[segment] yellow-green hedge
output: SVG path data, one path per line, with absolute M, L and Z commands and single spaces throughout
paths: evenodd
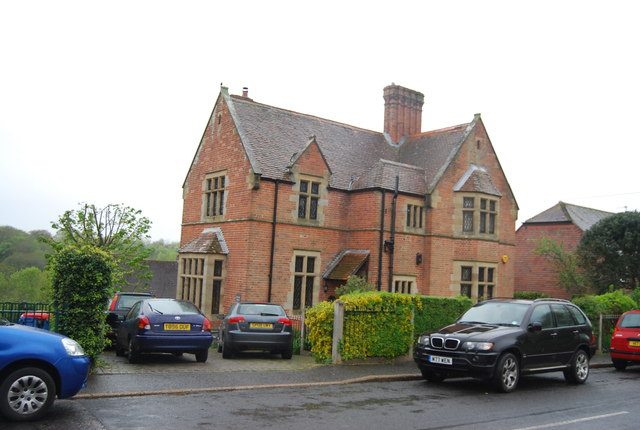
M 341 358 L 345 360 L 370 357 L 394 357 L 406 354 L 414 341 L 417 334 L 423 331 L 437 328 L 452 322 L 473 304 L 469 298 L 443 298 L 383 292 L 368 292 L 343 295 L 340 299 L 344 304 L 348 317 L 345 321 L 343 342 L 341 344 Z M 308 328 L 308 339 L 311 345 L 311 352 L 318 361 L 329 362 L 331 358 L 334 309 L 333 303 L 323 302 L 307 310 L 305 322 Z M 412 325 L 412 311 L 415 311 Z

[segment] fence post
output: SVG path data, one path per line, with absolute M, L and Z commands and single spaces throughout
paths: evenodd
M 344 303 L 337 299 L 334 303 L 334 318 L 333 325 L 332 348 L 332 364 L 339 364 L 341 361 L 341 355 L 339 349 L 340 342 L 343 338 L 344 318 Z
M 601 312 L 599 315 L 599 322 L 598 341 L 598 352 L 601 353 L 602 353 L 602 345 L 603 325 L 603 315 Z
M 306 332 L 305 327 L 306 309 L 303 309 L 302 312 L 301 317 L 302 319 L 300 327 L 300 355 L 306 354 L 305 353 L 304 348 L 305 344 L 305 340 Z

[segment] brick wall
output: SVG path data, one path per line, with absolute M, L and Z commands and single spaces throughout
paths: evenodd
M 544 236 L 556 241 L 564 250 L 569 251 L 575 250 L 583 233 L 576 225 L 568 223 L 556 224 L 524 224 L 516 231 L 517 245 L 516 257 L 518 262 L 515 274 L 515 291 L 534 291 L 544 293 L 556 298 L 570 298 L 571 294 L 557 285 L 559 276 L 554 272 L 546 259 L 533 253 L 538 241 Z

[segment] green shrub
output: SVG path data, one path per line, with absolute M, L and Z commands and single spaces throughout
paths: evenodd
M 104 312 L 111 290 L 112 260 L 108 254 L 94 246 L 84 246 L 80 247 L 68 246 L 56 251 L 50 258 L 49 267 L 52 274 L 52 294 L 54 307 L 61 312 L 57 327 L 58 331 L 76 340 L 83 348 L 93 364 L 104 349 L 105 345 L 107 327 Z
M 344 337 L 340 345 L 341 358 L 345 360 L 370 357 L 393 357 L 406 354 L 420 332 L 438 328 L 451 323 L 472 305 L 472 300 L 466 297 L 445 298 L 383 292 L 348 293 L 340 298 L 345 307 Z M 331 362 L 333 323 L 333 303 L 322 302 L 316 306 L 307 310 L 305 323 L 309 329 L 309 338 L 312 353 L 317 360 L 323 362 Z
M 370 284 L 364 279 L 354 275 L 352 275 L 347 278 L 347 282 L 343 285 L 336 289 L 336 293 L 340 298 L 344 295 L 354 293 L 358 293 L 370 291 L 375 291 L 376 289 L 375 285 Z
M 544 293 L 533 291 L 518 291 L 514 292 L 514 299 L 529 300 L 534 300 L 542 298 L 546 298 L 550 297 L 550 296 Z

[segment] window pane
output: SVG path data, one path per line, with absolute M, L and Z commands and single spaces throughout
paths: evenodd
M 474 198 L 466 197 L 464 197 L 463 200 L 463 207 L 466 208 L 473 208 L 474 206 Z
M 464 281 L 471 281 L 472 279 L 472 267 L 468 266 L 463 266 L 461 269 L 461 280 Z
M 305 298 L 305 308 L 307 308 L 313 306 L 313 293 L 314 277 L 310 276 L 309 275 L 306 279 Z
M 469 284 L 462 284 L 461 286 L 461 290 L 460 294 L 463 296 L 471 297 L 471 285 Z
M 300 192 L 302 192 L 306 193 L 308 190 L 308 182 L 306 181 L 300 181 Z
M 487 282 L 491 282 L 490 283 L 494 282 L 494 268 L 488 268 L 487 271 Z
M 315 257 L 307 257 L 307 273 L 315 273 L 315 268 L 314 270 L 315 264 Z
M 309 217 L 311 219 L 317 219 L 317 213 L 318 199 L 314 197 L 313 196 L 310 200 Z
M 220 177 L 220 188 L 224 188 L 225 186 L 225 176 L 221 176 L 223 177 Z
M 419 221 L 418 225 L 420 229 L 421 228 L 423 227 L 423 212 L 424 208 L 421 206 L 419 209 Z
M 464 211 L 463 214 L 463 231 L 466 232 L 473 232 L 473 212 L 469 211 Z
M 484 285 L 478 285 L 478 298 L 484 298 Z
M 211 206 L 211 216 L 215 216 L 216 215 L 217 207 L 217 201 L 218 193 L 214 192 L 215 193 L 212 193 L 213 200 Z
M 215 315 L 219 313 L 220 311 L 220 301 L 221 281 L 219 280 L 214 280 L 213 282 L 212 301 L 211 313 Z
M 481 233 L 485 233 L 486 231 L 486 212 L 481 212 L 480 215 L 480 224 L 479 229 Z
M 295 276 L 294 281 L 293 307 L 294 310 L 299 310 L 301 307 L 302 282 L 303 277 L 301 276 Z
M 411 226 L 411 205 L 407 205 L 406 222 L 406 226 Z
M 304 257 L 302 256 L 296 256 L 295 261 L 295 272 L 297 273 L 301 273 L 303 272 L 304 264 Z
M 488 286 L 487 287 L 487 297 L 485 298 L 489 299 L 493 298 L 493 293 L 494 287 L 490 285 Z
M 299 198 L 298 217 L 301 218 L 305 218 L 306 216 L 306 210 L 307 196 L 303 195 L 300 195 Z
M 484 210 L 487 208 L 487 201 L 486 199 L 482 199 L 479 201 L 481 202 L 480 207 L 483 211 Z
M 311 193 L 314 194 L 318 194 L 319 192 L 319 183 L 315 182 L 312 182 L 311 189 Z
M 495 225 L 496 215 L 494 214 L 490 214 L 489 217 L 489 227 L 488 229 L 489 233 L 495 233 Z
M 496 201 L 492 200 L 490 202 L 490 211 L 494 211 L 495 213 L 496 209 Z
M 224 192 L 220 191 L 222 192 L 219 192 L 219 208 L 218 212 L 221 216 L 223 214 L 224 196 Z
M 480 267 L 478 270 L 478 281 L 480 282 L 484 282 L 485 267 Z
M 214 276 L 218 277 L 222 276 L 222 260 L 215 260 L 214 263 Z

